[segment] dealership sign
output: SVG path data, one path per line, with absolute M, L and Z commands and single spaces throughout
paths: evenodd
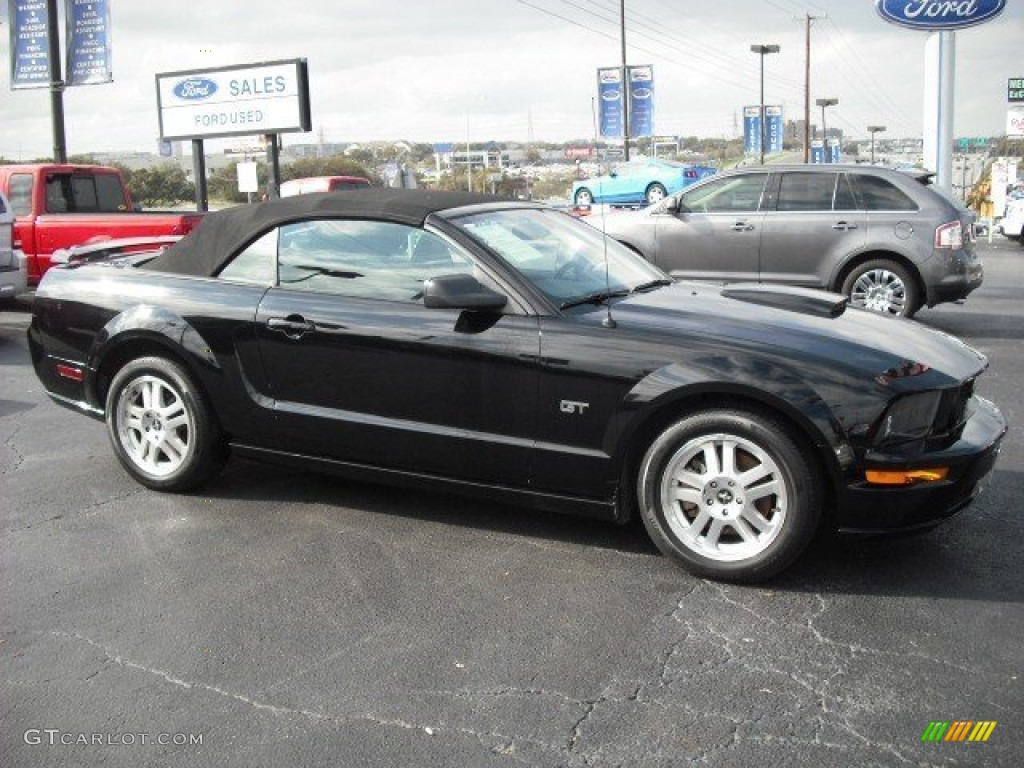
M 177 139 L 199 139 L 239 135 L 268 134 L 311 130 L 308 77 L 306 59 L 291 60 L 234 66 L 212 70 L 194 70 L 156 74 L 156 82 L 161 138 L 166 140 Z
M 50 37 L 54 32 L 51 28 L 47 11 L 47 4 L 45 0 L 12 0 L 10 4 L 10 24 L 11 84 L 12 89 L 39 87 L 48 87 L 51 81 L 50 44 Z
M 1006 0 L 876 0 L 876 10 L 885 20 L 897 25 L 917 30 L 945 31 L 962 29 L 980 24 L 995 18 L 1005 9 Z

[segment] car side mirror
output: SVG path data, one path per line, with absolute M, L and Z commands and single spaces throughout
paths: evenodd
M 423 285 L 423 299 L 425 307 L 433 309 L 451 309 L 477 311 L 496 311 L 501 309 L 507 304 L 507 297 L 485 286 L 470 274 L 450 274 L 427 279 Z
M 679 197 L 673 197 L 668 199 L 665 210 L 669 213 L 676 214 L 688 212 L 688 210 L 685 205 L 683 205 Z

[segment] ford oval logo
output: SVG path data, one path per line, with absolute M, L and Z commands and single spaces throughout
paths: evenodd
M 633 98 L 639 100 L 646 100 L 652 98 L 652 90 L 648 88 L 635 88 L 632 92 Z
M 913 29 L 928 30 L 953 30 L 965 28 L 986 22 L 999 15 L 1006 7 L 1006 0 L 876 0 L 876 10 L 883 18 L 892 23 Z
M 610 89 L 602 92 L 601 94 L 601 98 L 606 101 L 618 101 L 621 99 L 620 95 L 620 91 L 617 89 Z
M 215 81 L 207 78 L 196 77 L 184 79 L 174 86 L 173 92 L 176 97 L 186 100 L 200 100 L 212 97 L 217 92 L 218 87 Z

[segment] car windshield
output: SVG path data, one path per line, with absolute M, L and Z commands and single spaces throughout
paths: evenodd
M 607 298 L 625 295 L 634 290 L 657 286 L 670 281 L 665 274 L 628 249 L 587 224 L 555 210 L 524 208 L 520 209 L 491 211 L 461 217 L 454 222 L 471 236 L 495 252 L 559 307 L 600 303 Z

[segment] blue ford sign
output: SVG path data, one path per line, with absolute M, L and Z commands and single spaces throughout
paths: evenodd
M 173 91 L 174 95 L 179 98 L 184 100 L 195 101 L 205 99 L 214 95 L 218 89 L 216 82 L 210 79 L 197 77 L 184 79 L 174 86 Z
M 905 27 L 921 30 L 933 30 L 937 31 L 962 29 L 988 21 L 999 15 L 1006 7 L 1006 0 L 876 0 L 876 10 L 887 21 Z

